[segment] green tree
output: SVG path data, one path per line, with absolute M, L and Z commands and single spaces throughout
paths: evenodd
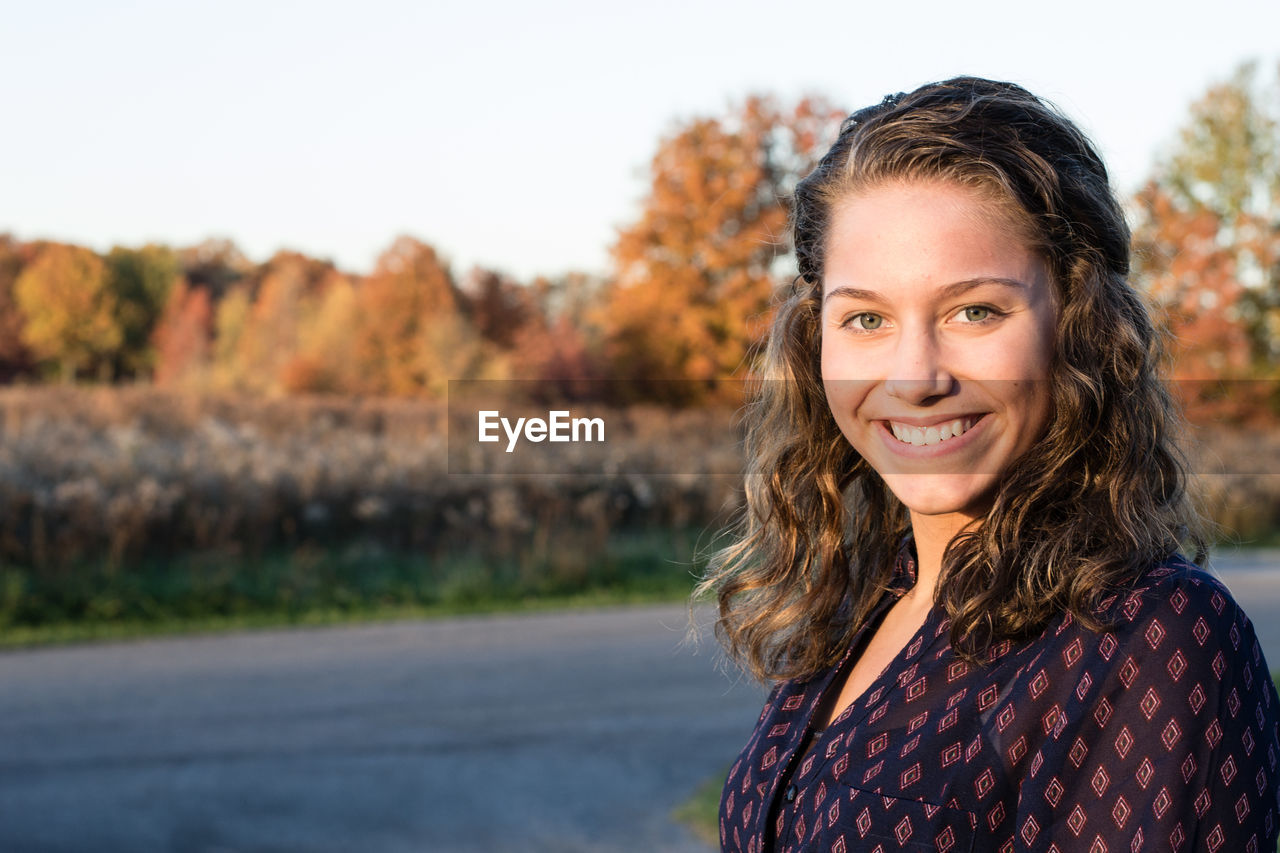
M 25 317 L 23 339 L 37 357 L 58 364 L 63 381 L 70 382 L 81 372 L 97 367 L 101 379 L 109 379 L 111 365 L 123 338 L 118 322 L 115 298 L 108 286 L 106 265 L 98 255 L 87 249 L 63 244 L 49 244 L 43 248 L 33 262 L 17 278 L 15 293 L 19 307 Z
M 1226 81 L 1212 85 L 1205 94 L 1190 107 L 1188 122 L 1180 129 L 1176 143 L 1157 169 L 1157 179 L 1180 206 L 1207 209 L 1227 227 L 1242 214 L 1270 218 L 1280 216 L 1280 150 L 1278 146 L 1277 81 L 1259 85 L 1256 62 L 1245 62 Z
M 139 250 L 115 246 L 106 257 L 109 289 L 114 297 L 116 320 L 121 332 L 122 340 L 116 366 L 116 374 L 135 375 L 150 371 L 153 366 L 152 336 L 179 273 L 178 256 L 167 247 L 148 244 Z

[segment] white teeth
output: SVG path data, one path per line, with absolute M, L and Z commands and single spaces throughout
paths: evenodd
M 974 419 L 958 419 L 948 423 L 922 428 L 890 421 L 891 431 L 897 440 L 917 446 L 935 445 L 961 435 L 973 426 Z

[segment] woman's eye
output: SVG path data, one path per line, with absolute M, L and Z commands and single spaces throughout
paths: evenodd
M 854 326 L 859 329 L 869 331 L 879 329 L 883 322 L 883 317 L 872 313 L 864 312 L 852 316 L 846 323 Z
M 969 306 L 961 310 L 961 316 L 965 322 L 975 323 L 984 321 L 992 316 L 992 309 L 982 306 Z

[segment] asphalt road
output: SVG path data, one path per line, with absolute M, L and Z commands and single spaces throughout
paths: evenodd
M 435 622 L 258 633 L 0 653 L 0 851 L 506 851 L 706 851 L 669 815 L 704 779 L 727 768 L 752 727 L 764 694 L 717 671 L 714 642 L 684 646 L 685 608 L 666 606 L 557 614 L 468 618 Z
M 706 851 L 668 816 L 701 781 L 725 769 L 744 741 L 762 702 L 763 691 L 722 674 L 710 639 L 697 648 L 684 645 L 684 608 L 668 606 L 230 635 L 0 653 L 0 851 L 552 851 Z M 1280 669 L 1280 552 L 1218 556 L 1218 569 L 1253 620 L 1272 666 Z

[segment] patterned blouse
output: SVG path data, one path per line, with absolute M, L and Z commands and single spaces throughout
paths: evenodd
M 970 666 L 951 652 L 948 620 L 937 607 L 890 665 L 824 732 L 814 732 L 814 710 L 852 664 L 869 628 L 863 628 L 840 663 L 807 681 L 781 683 L 771 693 L 752 736 L 728 775 L 720 806 L 721 845 L 724 851 L 817 851 L 839 853 L 900 851 L 1217 851 L 1243 853 L 1275 850 L 1279 827 L 1280 702 L 1251 624 L 1222 583 L 1178 557 L 1148 571 L 1134 590 L 1101 603 L 1114 629 L 1096 635 L 1065 614 L 1031 642 L 996 644 L 983 667 Z M 915 583 L 915 562 L 905 550 L 869 626 Z

